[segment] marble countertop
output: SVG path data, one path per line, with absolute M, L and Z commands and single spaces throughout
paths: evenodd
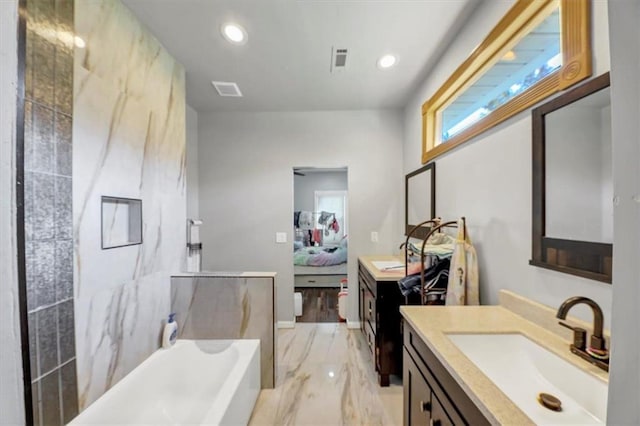
M 374 266 L 372 262 L 377 261 L 396 261 L 404 264 L 404 260 L 402 257 L 394 255 L 372 255 L 370 256 L 361 256 L 358 258 L 360 262 L 367 270 L 376 281 L 391 281 L 396 282 L 405 276 L 405 271 L 404 267 L 387 271 L 382 271 Z
M 435 354 L 446 369 L 483 413 L 491 423 L 524 425 L 533 423 L 508 397 L 461 352 L 447 336 L 447 333 L 519 333 L 549 350 L 567 361 L 607 382 L 609 374 L 570 353 L 569 348 L 569 341 L 550 331 L 501 306 L 402 306 L 400 310 L 402 315 Z

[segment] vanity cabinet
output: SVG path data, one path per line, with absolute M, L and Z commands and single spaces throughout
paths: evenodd
M 446 370 L 433 353 L 410 325 L 405 322 L 404 327 L 403 370 L 404 404 L 404 425 L 427 425 L 440 426 L 469 424 L 474 425 L 489 425 L 490 423 Z
M 372 266 L 370 258 L 360 258 L 358 266 L 359 296 L 359 308 L 360 326 L 371 353 L 375 370 L 378 374 L 378 379 L 380 386 L 389 386 L 389 375 L 393 374 L 400 376 L 402 372 L 402 340 L 401 317 L 399 309 L 404 302 L 404 298 L 400 292 L 396 281 L 404 275 L 404 270 L 395 270 L 391 272 L 380 272 Z

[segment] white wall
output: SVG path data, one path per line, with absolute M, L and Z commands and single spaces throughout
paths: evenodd
M 640 72 L 640 51 L 637 44 L 640 39 L 640 3 L 636 0 L 616 0 L 609 3 L 609 20 L 611 24 L 611 71 L 614 192 L 620 202 L 614 207 L 613 292 L 612 349 L 609 390 L 607 423 L 614 425 L 640 425 L 640 316 L 637 309 L 640 304 L 640 213 L 640 118 L 640 84 L 637 77 Z
M 528 265 L 531 254 L 531 111 L 525 111 L 477 137 L 461 147 L 437 159 L 436 210 L 439 216 L 448 219 L 464 215 L 468 220 L 470 234 L 477 247 L 480 269 L 481 300 L 483 304 L 498 304 L 498 290 L 508 289 L 555 308 L 569 296 L 582 295 L 593 298 L 602 308 L 605 314 L 605 326 L 609 328 L 611 316 L 611 286 L 598 282 L 535 267 Z M 421 150 L 421 106 L 441 86 L 508 10 L 514 1 L 485 1 L 479 6 L 407 106 L 405 110 L 404 172 L 408 173 L 420 166 Z M 592 32 L 594 55 L 594 77 L 609 70 L 607 3 L 599 0 L 593 2 L 592 13 L 594 23 Z M 591 319 L 591 312 L 577 308 L 571 313 L 586 319 Z
M 186 143 L 187 165 L 186 164 L 187 182 L 186 186 L 187 194 L 187 218 L 199 218 L 199 192 L 198 169 L 198 113 L 188 105 L 186 107 Z
M 199 155 L 200 211 L 205 224 L 203 231 L 204 255 L 204 270 L 265 270 L 277 272 L 278 321 L 293 321 L 293 270 L 292 257 L 293 167 L 301 165 L 319 167 L 348 167 L 349 209 L 349 283 L 351 293 L 357 295 L 357 257 L 370 254 L 386 254 L 396 251 L 401 239 L 403 178 L 402 173 L 402 124 L 400 112 L 392 111 L 335 111 L 331 112 L 233 113 L 199 114 Z M 357 321 L 357 297 L 350 299 L 349 320 Z M 275 244 L 275 231 L 287 232 L 288 244 Z M 379 243 L 370 242 L 370 231 L 379 231 Z
M 348 190 L 347 171 L 338 171 L 336 172 L 305 172 L 305 176 L 294 175 L 294 211 L 300 211 L 302 210 L 311 211 L 315 210 L 315 191 L 320 190 L 324 191 L 331 190 Z
M 17 83 L 17 18 L 18 0 L 0 1 L 0 89 L 2 93 L 0 100 L 0 258 L 0 268 L 2 275 L 0 284 L 0 425 L 13 425 L 24 424 L 25 418 L 23 396 L 21 347 L 17 271 L 16 225 L 15 220 L 15 167 Z

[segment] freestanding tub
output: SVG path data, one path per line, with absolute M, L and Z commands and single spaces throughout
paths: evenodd
M 168 424 L 195 425 L 240 425 L 248 423 L 260 389 L 260 340 L 178 340 L 172 348 L 158 350 L 75 418 L 70 424 L 77 425 L 164 425 Z

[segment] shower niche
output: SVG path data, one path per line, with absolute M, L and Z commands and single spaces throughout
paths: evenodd
M 140 244 L 142 243 L 142 200 L 127 198 L 107 196 L 101 196 L 101 245 L 103 250 L 108 249 Z

